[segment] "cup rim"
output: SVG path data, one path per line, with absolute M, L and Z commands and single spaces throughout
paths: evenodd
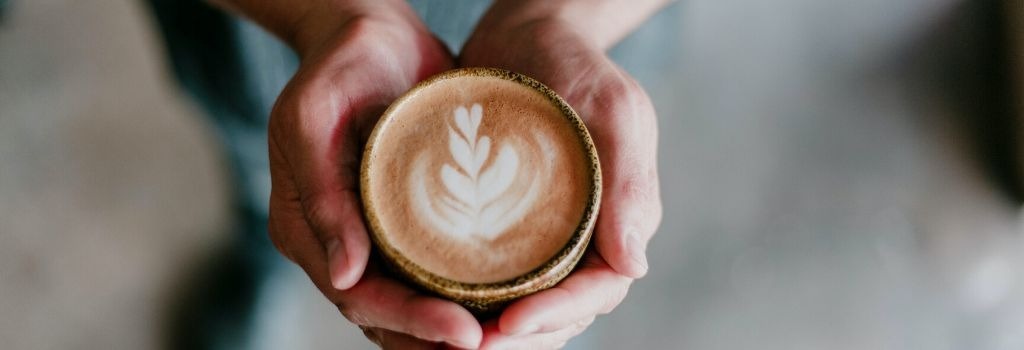
M 514 299 L 550 287 L 566 277 L 582 256 L 591 238 L 600 206 L 602 190 L 602 177 L 600 163 L 596 149 L 590 134 L 581 118 L 567 102 L 551 89 L 534 79 L 522 74 L 498 68 L 471 67 L 449 70 L 435 75 L 419 83 L 392 103 L 380 117 L 369 137 L 364 150 L 360 170 L 360 191 L 364 216 L 369 227 L 370 237 L 386 262 L 393 265 L 393 269 L 407 279 L 431 291 L 457 301 L 478 302 L 484 300 L 488 302 Z M 400 253 L 386 238 L 381 224 L 377 217 L 377 207 L 369 193 L 371 178 L 368 171 L 375 161 L 374 149 L 381 133 L 397 117 L 394 113 L 398 106 L 415 97 L 422 90 L 438 82 L 467 76 L 499 78 L 526 86 L 543 95 L 560 110 L 562 115 L 573 125 L 589 162 L 591 185 L 583 215 L 565 246 L 539 267 L 514 278 L 496 282 L 476 283 L 461 282 L 440 276 L 423 268 Z

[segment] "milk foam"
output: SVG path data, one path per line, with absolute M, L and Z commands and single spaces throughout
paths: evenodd
M 404 258 L 425 270 L 442 277 L 466 283 L 491 283 L 514 278 L 537 268 L 560 252 L 580 225 L 587 206 L 592 184 L 590 162 L 576 129 L 559 108 L 538 91 L 513 81 L 483 76 L 464 76 L 435 82 L 391 106 L 390 115 L 376 130 L 376 138 L 368 155 L 362 193 L 373 205 L 367 208 L 376 221 L 379 238 Z
M 551 162 L 556 151 L 549 140 L 539 133 L 532 133 L 533 148 L 549 153 L 536 167 L 520 161 L 521 146 L 526 144 L 523 139 L 495 140 L 479 131 L 483 116 L 483 107 L 475 102 L 469 109 L 463 106 L 455 108 L 451 122 L 448 126 L 448 149 L 451 161 L 444 163 L 436 173 L 430 173 L 426 155 L 422 152 L 417 156 L 409 177 L 411 204 L 418 218 L 436 230 L 456 239 L 465 240 L 480 239 L 493 240 L 523 218 L 536 202 L 540 189 L 549 181 Z M 442 187 L 441 195 L 430 196 L 428 189 L 428 176 L 440 176 Z M 512 186 L 520 176 L 525 178 L 526 186 Z

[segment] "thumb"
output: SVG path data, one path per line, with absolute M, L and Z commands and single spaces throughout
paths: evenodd
M 290 217 L 301 222 L 288 225 L 290 232 L 274 232 L 280 236 L 286 236 L 283 242 L 304 242 L 302 247 L 287 247 L 293 260 L 302 261 L 326 259 L 331 285 L 336 289 L 348 289 L 359 280 L 367 264 L 370 252 L 369 238 L 364 224 L 358 190 L 359 145 L 360 135 L 350 99 L 339 98 L 340 92 L 314 82 L 305 84 L 293 91 L 284 92 L 273 112 L 269 131 L 273 193 L 275 200 L 292 202 L 277 208 L 288 208 L 293 214 L 278 213 L 280 218 Z
M 626 86 L 605 95 L 605 103 L 600 104 L 601 117 L 591 130 L 601 158 L 603 179 L 603 197 L 595 233 L 596 249 L 612 268 L 620 274 L 638 279 L 647 273 L 646 246 L 660 223 L 662 212 L 656 163 L 657 128 L 654 110 L 645 94 L 638 88 L 630 89 Z
M 661 209 L 658 191 L 657 175 L 642 174 L 606 172 L 603 198 L 595 235 L 597 250 L 613 269 L 623 275 L 633 278 L 643 277 L 647 273 L 646 245 L 653 235 L 661 219 Z
M 327 260 L 327 267 L 331 284 L 335 289 L 344 290 L 349 288 L 359 281 L 366 267 L 370 251 L 370 245 L 366 229 L 363 223 L 362 215 L 358 198 L 352 190 L 345 189 L 338 191 L 313 195 L 310 200 L 303 200 L 303 208 L 307 221 L 323 247 Z

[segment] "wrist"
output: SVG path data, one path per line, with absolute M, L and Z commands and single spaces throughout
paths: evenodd
M 278 37 L 292 48 L 303 59 L 356 23 L 370 21 L 387 25 L 394 24 L 426 30 L 404 0 L 356 0 L 352 1 L 328 0 L 284 1 L 276 2 L 261 0 L 207 0 L 219 7 L 241 15 L 250 19 Z
M 577 31 L 573 25 L 559 18 L 543 16 L 545 17 L 505 19 L 486 22 L 482 21 L 464 45 L 459 56 L 460 64 L 471 66 L 485 66 L 509 69 L 515 71 L 522 66 L 548 59 L 552 55 L 562 56 L 585 52 L 596 55 L 605 55 L 601 49 L 586 36 Z
M 631 32 L 650 16 L 671 1 L 667 0 L 598 1 L 582 0 L 496 0 L 481 20 L 476 32 L 503 31 L 513 31 L 531 27 L 541 27 L 579 33 L 579 37 L 600 50 L 605 51 Z
M 352 28 L 369 28 L 396 29 L 420 31 L 427 31 L 426 27 L 421 23 L 403 1 L 397 4 L 391 1 L 372 2 L 368 4 L 339 4 L 334 1 L 319 2 L 321 5 L 306 11 L 282 33 L 282 38 L 298 54 L 300 58 L 304 59 L 330 45 L 341 37 Z
M 573 30 L 573 23 L 567 19 L 571 10 L 564 1 L 510 1 L 496 0 L 480 20 L 468 41 L 482 41 L 486 39 L 507 39 L 512 36 L 535 36 L 543 31 L 554 31 L 559 33 Z

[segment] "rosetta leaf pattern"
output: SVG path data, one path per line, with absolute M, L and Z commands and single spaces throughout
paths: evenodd
M 485 205 L 496 199 L 497 195 L 507 190 L 512 182 L 514 176 L 508 176 L 510 171 L 513 175 L 518 166 L 518 158 L 512 148 L 504 148 L 498 153 L 498 158 L 489 169 L 484 170 L 483 167 L 490 155 L 491 139 L 487 136 L 480 136 L 479 131 L 482 119 L 482 106 L 475 103 L 471 108 L 457 107 L 454 114 L 455 129 L 449 126 L 449 148 L 452 158 L 459 169 L 455 169 L 447 164 L 442 167 L 442 180 L 448 191 L 458 203 L 465 205 L 452 208 L 464 213 L 464 219 L 469 219 L 473 216 L 479 216 L 485 209 Z
M 440 230 L 457 237 L 475 237 L 494 239 L 521 218 L 540 190 L 532 179 L 526 181 L 527 187 L 513 192 L 512 187 L 521 170 L 518 151 L 507 143 L 498 147 L 489 136 L 484 135 L 480 132 L 483 116 L 483 107 L 476 103 L 468 108 L 461 106 L 454 109 L 452 122 L 448 127 L 448 151 L 452 162 L 441 165 L 440 175 L 444 196 L 427 196 L 423 180 L 419 180 L 414 195 L 427 220 Z M 492 147 L 497 147 L 496 152 L 492 152 Z

